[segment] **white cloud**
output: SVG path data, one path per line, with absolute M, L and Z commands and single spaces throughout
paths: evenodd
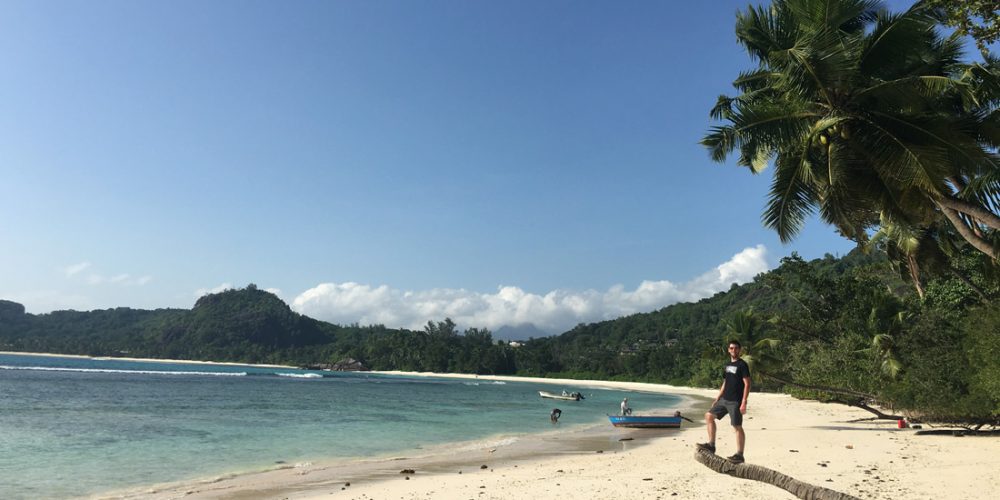
M 235 288 L 229 283 L 224 283 L 212 288 L 205 288 L 199 289 L 194 292 L 194 298 L 199 298 L 205 295 L 210 294 L 218 293 Z
M 530 323 L 552 333 L 561 333 L 579 323 L 611 319 L 640 312 L 649 312 L 677 302 L 695 301 L 728 289 L 734 283 L 744 283 L 768 269 L 766 248 L 762 245 L 742 250 L 728 261 L 686 283 L 677 284 L 666 280 L 642 281 L 635 290 L 628 290 L 622 285 L 616 285 L 603 292 L 592 290 L 577 291 L 555 290 L 542 295 L 529 293 L 515 286 L 502 286 L 494 293 L 480 293 L 459 289 L 434 289 L 422 291 L 399 291 L 384 285 L 375 287 L 354 282 L 321 284 L 302 293 L 292 301 L 291 307 L 299 312 L 315 318 L 341 324 L 383 324 L 387 326 L 420 329 L 429 321 L 439 321 L 450 316 L 461 328 L 476 327 L 498 328 L 505 325 L 515 326 Z
M 64 268 L 64 271 L 67 277 L 71 277 L 83 271 L 91 266 L 91 262 L 82 262 L 75 264 L 71 265 Z
M 133 277 L 127 273 L 120 273 L 112 276 L 108 276 L 97 272 L 89 272 L 83 279 L 85 283 L 94 286 L 106 284 L 110 284 L 120 286 L 142 286 L 148 283 L 152 280 L 151 276 L 147 275 L 139 277 Z M 75 277 L 84 271 L 93 267 L 90 262 L 83 262 L 63 268 L 67 278 L 77 279 Z

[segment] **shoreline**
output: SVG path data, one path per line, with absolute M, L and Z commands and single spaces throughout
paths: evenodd
M 103 499 L 234 498 L 305 498 L 334 487 L 338 491 L 347 484 L 375 484 L 400 478 L 400 470 L 413 469 L 419 476 L 448 474 L 467 475 L 482 471 L 481 467 L 515 467 L 541 459 L 561 460 L 566 457 L 585 456 L 600 453 L 615 453 L 650 445 L 656 437 L 675 436 L 677 429 L 651 429 L 643 430 L 614 428 L 605 420 L 601 422 L 577 424 L 554 424 L 553 430 L 537 433 L 506 435 L 501 433 L 488 438 L 469 441 L 443 442 L 430 447 L 374 457 L 317 459 L 312 462 L 279 465 L 271 469 L 239 472 L 212 477 L 149 485 L 99 493 L 90 497 Z M 643 383 L 464 374 L 449 374 L 426 372 L 376 371 L 367 373 L 395 376 L 556 384 L 587 388 L 626 390 L 630 392 L 669 394 L 677 397 L 678 401 L 673 408 L 649 408 L 637 413 L 661 413 L 679 410 L 690 416 L 695 408 L 708 405 L 701 394 L 702 390 Z
M 302 369 L 298 367 L 287 365 L 259 364 L 228 362 L 205 361 L 173 359 L 151 358 L 143 358 L 108 356 L 96 356 L 65 354 L 10 351 L 0 351 L 0 355 L 18 355 L 44 357 L 55 357 L 98 360 L 132 361 L 156 363 L 191 364 L 225 366 L 242 366 L 264 368 Z
M 694 422 L 673 430 L 625 429 L 586 424 L 542 433 L 494 436 L 476 441 L 440 443 L 431 447 L 363 459 L 320 458 L 311 463 L 280 463 L 268 468 L 103 492 L 88 498 L 199 499 L 413 499 L 518 499 L 543 495 L 571 498 L 627 497 L 638 498 L 699 498 L 736 495 L 753 500 L 795 498 L 789 493 L 770 485 L 719 474 L 694 461 L 695 444 L 706 440 L 700 416 L 718 390 L 633 382 L 420 372 L 378 371 L 378 375 L 523 382 L 671 394 L 682 398 L 678 405 Z M 752 393 L 743 425 L 747 432 L 746 463 L 772 469 L 801 481 L 866 499 L 897 499 L 977 498 L 985 491 L 1000 490 L 1000 439 L 974 436 L 916 435 L 912 429 L 897 429 L 894 421 L 870 421 L 871 414 L 857 408 L 796 399 L 784 394 Z M 18 355 L 293 368 L 289 366 L 131 358 L 96 358 L 88 356 L 2 351 L 3 355 Z M 734 452 L 734 437 L 726 419 L 719 423 L 717 445 L 720 457 Z M 413 474 L 399 473 L 412 468 Z
M 570 498 L 699 498 L 735 495 L 753 500 L 796 498 L 778 487 L 716 473 L 693 460 L 694 445 L 705 440 L 704 424 L 697 421 L 678 430 L 658 432 L 606 428 L 604 435 L 587 434 L 599 427 L 529 436 L 535 446 L 520 450 L 507 446 L 454 450 L 466 443 L 445 443 L 428 451 L 428 455 L 299 465 L 276 470 L 149 487 L 112 498 L 281 499 L 459 499 L 480 498 L 517 500 L 542 496 Z M 890 421 L 858 421 L 871 415 L 857 408 L 796 399 L 784 394 L 752 393 L 744 425 L 747 432 L 746 462 L 778 471 L 805 482 L 863 498 L 892 499 L 974 498 L 1000 487 L 1000 440 L 974 437 L 916 436 L 911 429 L 899 429 Z M 645 392 L 662 392 L 687 397 L 683 404 L 696 414 L 718 390 L 641 383 L 497 376 L 402 372 L 377 372 L 382 374 L 582 385 Z M 735 439 L 725 419 L 720 422 L 717 441 L 719 456 L 731 454 Z M 400 474 L 402 469 L 414 469 L 414 474 Z

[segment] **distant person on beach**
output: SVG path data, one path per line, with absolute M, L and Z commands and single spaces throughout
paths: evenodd
M 632 409 L 628 406 L 628 399 L 626 396 L 621 403 L 621 414 L 622 416 L 629 415 L 632 413 Z
M 553 408 L 550 414 L 550 418 L 551 422 L 555 423 L 558 422 L 558 421 L 561 416 L 561 410 L 557 408 Z
M 711 408 L 705 415 L 708 437 L 708 442 L 697 444 L 698 448 L 715 454 L 716 426 L 716 421 L 728 414 L 736 436 L 737 452 L 726 459 L 734 463 L 744 463 L 745 434 L 742 424 L 742 418 L 747 410 L 747 401 L 751 386 L 750 371 L 747 363 L 740 358 L 741 352 L 741 343 L 734 340 L 728 343 L 728 353 L 731 361 L 724 366 L 724 379 L 718 395 L 713 402 Z

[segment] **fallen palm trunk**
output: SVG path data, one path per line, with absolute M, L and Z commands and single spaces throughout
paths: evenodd
M 735 464 L 708 451 L 698 449 L 695 455 L 696 460 L 714 471 L 740 478 L 763 482 L 780 488 L 804 500 L 861 500 L 856 497 L 830 489 L 803 482 L 781 473 L 761 466 L 749 464 Z

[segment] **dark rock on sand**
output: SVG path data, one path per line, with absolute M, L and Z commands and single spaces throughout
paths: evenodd
M 302 369 L 315 370 L 340 371 L 370 371 L 370 369 L 361 362 L 353 358 L 345 358 L 333 364 L 324 363 L 314 364 L 303 366 Z

